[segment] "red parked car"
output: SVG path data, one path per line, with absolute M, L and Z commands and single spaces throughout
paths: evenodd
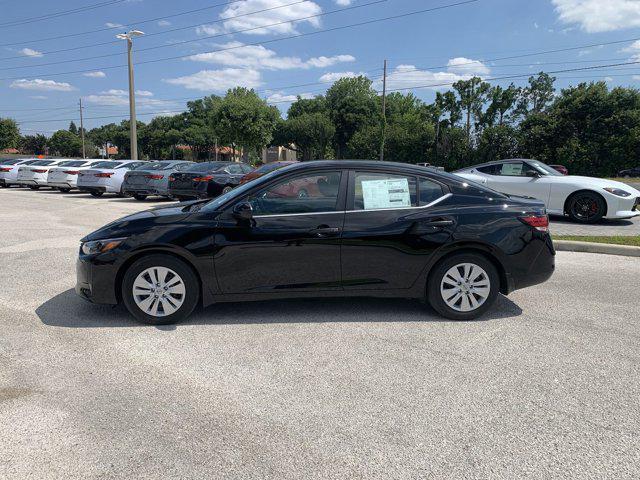
M 569 173 L 568 169 L 565 166 L 561 165 L 548 165 L 553 168 L 560 173 L 564 175 L 568 175 Z
M 265 164 L 245 175 L 239 180 L 241 185 L 260 177 L 268 173 L 286 166 L 290 165 L 294 163 L 299 163 L 296 161 L 283 161 L 279 162 L 273 162 Z

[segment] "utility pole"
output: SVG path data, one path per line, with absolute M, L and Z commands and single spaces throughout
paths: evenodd
M 85 135 L 83 121 L 83 113 L 82 100 L 80 97 L 79 101 L 80 117 L 80 125 L 82 144 L 82 158 L 86 160 L 85 143 Z
M 380 161 L 384 160 L 385 137 L 386 133 L 386 91 L 387 69 L 387 61 L 385 58 L 384 62 L 383 75 L 383 82 L 382 105 L 382 135 L 380 151 Z
M 115 38 L 127 40 L 128 66 L 129 95 L 130 113 L 130 140 L 131 160 L 138 160 L 137 135 L 137 126 L 135 106 L 135 96 L 134 77 L 132 51 L 133 43 L 132 37 L 144 35 L 144 33 L 137 30 L 133 30 L 125 34 L 117 34 Z

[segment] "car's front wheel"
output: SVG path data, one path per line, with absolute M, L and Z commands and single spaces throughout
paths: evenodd
M 499 292 L 499 276 L 495 266 L 482 255 L 470 253 L 460 253 L 446 258 L 437 264 L 430 273 L 427 289 L 427 298 L 432 307 L 444 317 L 455 320 L 470 320 L 476 318 L 486 312 L 494 302 Z
M 233 188 L 232 186 L 225 186 L 222 190 L 222 194 L 226 194 L 230 192 Z
M 69 188 L 63 187 L 59 187 L 58 190 L 63 193 L 68 193 L 72 190 Z
M 199 299 L 199 282 L 193 270 L 182 261 L 172 256 L 160 254 L 155 254 L 143 257 L 132 264 L 127 270 L 123 278 L 122 287 L 122 295 L 123 301 L 129 312 L 138 320 L 144 323 L 156 325 L 176 323 L 185 319 L 194 311 Z
M 581 223 L 594 223 L 600 220 L 604 216 L 606 209 L 606 204 L 603 198 L 599 195 L 592 192 L 585 191 L 576 193 L 569 198 L 567 212 L 570 218 L 574 221 Z
M 147 195 L 139 194 L 134 194 L 133 196 L 135 200 L 142 201 L 144 201 L 147 197 Z
M 31 185 L 28 187 L 32 190 L 39 190 L 40 186 L 35 185 Z
M 94 197 L 100 197 L 102 196 L 104 192 L 100 191 L 91 191 L 90 194 Z

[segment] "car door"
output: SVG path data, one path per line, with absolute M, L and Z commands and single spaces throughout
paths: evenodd
M 427 176 L 380 171 L 359 170 L 350 172 L 346 211 L 342 237 L 342 275 L 344 290 L 408 289 L 415 283 L 433 253 L 450 238 L 457 220 L 451 215 L 445 201 L 451 195 L 447 187 Z
M 214 263 L 220 291 L 227 294 L 297 291 L 340 290 L 340 241 L 344 218 L 344 207 L 347 177 L 340 170 L 332 169 L 295 174 L 278 179 L 238 201 L 220 216 L 216 230 Z M 236 220 L 233 214 L 233 207 L 242 201 L 251 204 L 253 215 L 251 221 Z M 308 196 L 298 195 L 295 186 L 301 184 L 307 186 Z
M 491 188 L 499 192 L 513 195 L 528 196 L 541 200 L 547 204 L 549 200 L 550 184 L 548 177 L 525 161 L 510 161 L 492 165 L 493 169 L 484 175 L 487 179 L 486 185 Z

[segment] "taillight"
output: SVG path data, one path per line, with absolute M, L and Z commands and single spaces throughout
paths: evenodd
M 62 172 L 68 175 L 78 175 L 79 173 L 79 171 L 74 171 L 70 170 L 68 171 L 64 171 Z
M 0 168 L 0 172 L 9 172 L 13 169 L 10 167 L 2 167 L 4 168 Z
M 549 232 L 549 220 L 548 215 L 529 215 L 522 217 L 518 217 L 520 221 L 534 228 L 539 231 L 544 232 Z
M 105 173 L 100 173 L 94 174 L 95 177 L 102 178 L 109 178 L 115 173 L 113 172 L 103 172 Z
M 193 181 L 196 182 L 207 182 L 213 179 L 215 177 L 208 175 L 210 176 L 197 177 L 193 178 Z
M 31 169 L 32 172 L 37 173 L 45 173 L 48 171 L 45 169 Z
M 145 175 L 145 179 L 146 178 L 154 180 L 159 180 L 164 178 L 164 175 L 152 174 L 148 175 Z

